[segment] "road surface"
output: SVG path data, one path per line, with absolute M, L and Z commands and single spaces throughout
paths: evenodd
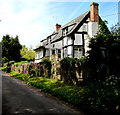
M 14 78 L 5 73 L 2 73 L 2 89 L 3 87 L 2 96 L 2 112 L 3 114 L 12 113 L 28 113 L 26 114 L 35 113 L 56 113 L 54 114 L 58 113 L 62 115 L 63 115 L 63 113 L 70 115 L 71 113 L 77 115 L 84 115 L 83 113 L 75 109 L 74 109 L 70 106 L 69 106 L 58 99 L 54 97 L 44 93 L 40 91 L 40 89 L 35 88 L 26 84 L 22 81 Z

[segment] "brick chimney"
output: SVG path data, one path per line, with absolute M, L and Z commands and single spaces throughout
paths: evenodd
M 90 21 L 95 22 L 99 22 L 99 15 L 98 6 L 99 4 L 94 2 L 92 4 L 91 2 L 90 9 Z
M 61 25 L 57 24 L 56 25 L 56 31 L 58 31 L 61 27 Z

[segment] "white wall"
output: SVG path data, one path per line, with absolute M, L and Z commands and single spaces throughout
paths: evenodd
M 68 57 L 72 57 L 73 53 L 73 46 L 68 46 L 67 49 L 67 53 Z
M 73 39 L 70 38 L 72 37 L 67 37 L 68 45 L 71 45 L 73 43 Z
M 65 37 L 64 36 L 63 41 L 64 46 L 67 46 L 67 37 Z
M 89 22 L 88 25 L 88 34 L 90 38 L 94 37 L 97 33 L 98 31 L 98 22 Z
M 62 40 L 59 41 L 54 43 L 55 44 L 55 48 L 60 49 L 62 48 Z

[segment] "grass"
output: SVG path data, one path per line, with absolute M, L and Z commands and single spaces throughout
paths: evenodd
M 64 81 L 59 81 L 54 79 L 50 79 L 41 77 L 32 77 L 28 74 L 18 73 L 14 72 L 10 72 L 10 74 L 16 78 L 20 79 L 26 82 L 26 83 L 41 89 L 41 91 L 49 93 L 68 103 L 73 105 L 79 109 L 84 111 L 90 114 L 91 113 L 92 115 L 101 114 L 110 114 L 110 113 L 114 114 L 118 114 L 120 111 L 120 90 L 117 89 L 119 88 L 114 88 L 114 87 L 110 85 L 108 88 L 105 88 L 105 86 L 100 87 L 101 84 L 95 83 L 91 83 L 86 86 L 78 86 L 70 85 L 66 83 L 62 82 Z M 117 94 L 116 92 L 117 90 Z

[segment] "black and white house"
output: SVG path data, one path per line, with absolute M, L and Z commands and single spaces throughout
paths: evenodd
M 40 46 L 39 47 L 35 49 L 36 53 L 35 61 L 36 63 L 41 61 L 42 58 L 46 57 L 50 58 L 52 55 L 56 55 L 58 59 L 61 59 L 65 57 L 72 57 L 76 58 L 87 55 L 87 51 L 89 50 L 88 46 L 90 38 L 91 38 L 97 34 L 98 30 L 98 24 L 100 17 L 99 18 L 98 7 L 98 3 L 94 3 L 93 1 L 90 6 L 90 10 L 81 15 L 70 22 L 63 26 L 56 24 L 56 30 L 50 35 L 45 39 L 40 42 Z

